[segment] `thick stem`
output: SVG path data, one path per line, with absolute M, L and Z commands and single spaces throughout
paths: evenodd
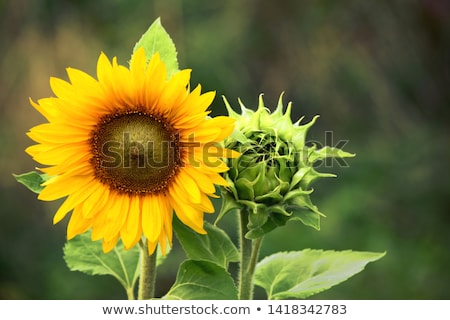
M 145 300 L 150 299 L 154 297 L 156 276 L 156 268 L 157 252 L 156 248 L 152 255 L 148 255 L 148 249 L 147 240 L 145 240 L 140 242 L 141 252 L 141 270 L 139 283 L 138 300 Z
M 247 226 L 248 222 L 248 211 L 244 209 L 240 211 L 240 260 L 239 283 L 239 300 L 249 300 L 253 299 L 253 279 L 254 273 L 258 258 L 259 252 L 263 238 L 261 237 L 255 240 L 250 240 L 244 237 L 248 230 Z

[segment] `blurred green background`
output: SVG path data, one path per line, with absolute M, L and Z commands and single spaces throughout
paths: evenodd
M 248 107 L 256 107 L 258 95 L 263 92 L 268 108 L 275 105 L 281 92 L 285 92 L 285 102 L 293 101 L 293 121 L 303 115 L 308 122 L 315 114 L 322 115 L 310 132 L 309 139 L 331 145 L 348 139 L 344 150 L 358 154 L 344 167 L 333 161 L 333 167 L 319 169 L 338 173 L 338 178 L 316 182 L 313 200 L 327 216 L 319 232 L 293 222 L 269 235 L 263 244 L 262 256 L 281 250 L 298 250 L 306 247 L 341 250 L 387 251 L 387 255 L 350 280 L 312 298 L 323 299 L 450 299 L 450 266 L 449 110 L 450 96 L 450 6 L 448 1 L 438 0 L 322 1 L 224 0 L 220 1 L 180 0 L 139 1 L 135 0 L 24 0 L 0 2 L 0 153 L 0 299 L 126 299 L 125 294 L 114 280 L 108 277 L 92 277 L 68 270 L 62 257 L 67 219 L 58 225 L 52 226 L 52 216 L 59 203 L 46 203 L 36 200 L 36 196 L 14 180 L 11 174 L 31 171 L 37 165 L 23 152 L 32 142 L 25 135 L 29 128 L 45 121 L 29 104 L 28 98 L 38 99 L 52 95 L 48 82 L 50 75 L 66 79 L 65 67 L 78 68 L 94 75 L 97 58 L 101 51 L 125 64 L 135 43 L 156 17 L 160 17 L 177 46 L 181 68 L 193 68 L 192 84 L 202 83 L 204 90 L 217 90 L 217 97 L 212 108 L 214 116 L 225 112 L 220 96 L 224 94 L 236 108 L 239 96 Z M 162 295 L 173 282 L 177 265 L 185 257 L 176 242 L 165 269 L 160 271 L 157 294 Z M 234 217 L 228 216 L 220 225 L 234 235 Z M 333 131 L 333 141 L 325 137 L 325 131 Z M 257 289 L 256 298 L 263 298 L 261 291 Z

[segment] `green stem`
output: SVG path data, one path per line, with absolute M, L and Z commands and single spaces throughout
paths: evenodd
M 130 300 L 135 300 L 134 292 L 133 288 L 127 288 L 126 291 L 127 295 L 127 299 Z
M 139 283 L 138 300 L 145 300 L 150 299 L 154 297 L 155 289 L 156 274 L 156 270 L 157 250 L 155 249 L 154 253 L 150 255 L 148 253 L 148 247 L 147 240 L 145 240 L 140 242 L 141 252 L 141 270 Z
M 249 300 L 253 299 L 253 278 L 256 265 L 258 260 L 259 252 L 261 245 L 263 237 L 253 240 L 245 239 L 245 235 L 248 231 L 248 211 L 244 209 L 240 211 L 240 260 L 239 283 L 239 300 Z

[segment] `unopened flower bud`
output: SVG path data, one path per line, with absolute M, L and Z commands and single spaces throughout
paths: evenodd
M 222 207 L 218 219 L 228 212 L 234 209 L 246 210 L 248 214 L 248 229 L 247 238 L 254 239 L 259 237 L 290 220 L 299 220 L 306 225 L 320 229 L 320 219 L 323 215 L 311 201 L 310 196 L 313 191 L 311 185 L 316 179 L 336 176 L 329 173 L 321 173 L 315 170 L 314 163 L 328 157 L 342 158 L 355 156 L 336 148 L 326 147 L 318 149 L 315 145 L 307 146 L 305 140 L 308 129 L 316 122 L 317 116 L 308 123 L 300 125 L 302 118 L 293 124 L 291 118 L 292 103 L 288 104 L 285 113 L 281 95 L 276 110 L 272 113 L 265 107 L 262 94 L 259 99 L 259 104 L 256 111 L 246 108 L 240 100 L 241 114 L 236 113 L 224 97 L 224 101 L 230 117 L 236 119 L 235 132 L 225 140 L 225 147 L 238 151 L 241 155 L 236 158 L 228 160 L 229 171 L 223 174 L 229 185 L 222 190 L 223 196 Z

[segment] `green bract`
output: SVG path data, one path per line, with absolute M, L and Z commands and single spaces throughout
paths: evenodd
M 308 130 L 315 122 L 318 116 L 314 117 L 309 123 L 299 125 L 303 117 L 293 124 L 291 120 L 291 114 L 292 103 L 288 104 L 285 113 L 281 95 L 276 110 L 272 113 L 265 107 L 262 95 L 260 95 L 258 109 L 254 111 L 246 108 L 240 100 L 241 114 L 236 113 L 224 97 L 224 101 L 230 117 L 236 119 L 236 130 L 225 142 L 225 147 L 240 152 L 240 157 L 228 160 L 229 171 L 223 174 L 230 186 L 222 189 L 223 201 L 219 219 L 228 212 L 234 209 L 246 210 L 248 214 L 248 231 L 246 237 L 250 239 L 256 239 L 277 227 L 283 225 L 290 220 L 299 220 L 306 225 L 320 229 L 320 216 L 324 216 L 311 201 L 310 196 L 313 191 L 311 185 L 316 179 L 336 176 L 329 173 L 322 173 L 315 170 L 314 163 L 328 157 L 351 157 L 355 155 L 345 152 L 338 148 L 326 147 L 318 149 L 316 145 L 306 145 L 305 138 Z

